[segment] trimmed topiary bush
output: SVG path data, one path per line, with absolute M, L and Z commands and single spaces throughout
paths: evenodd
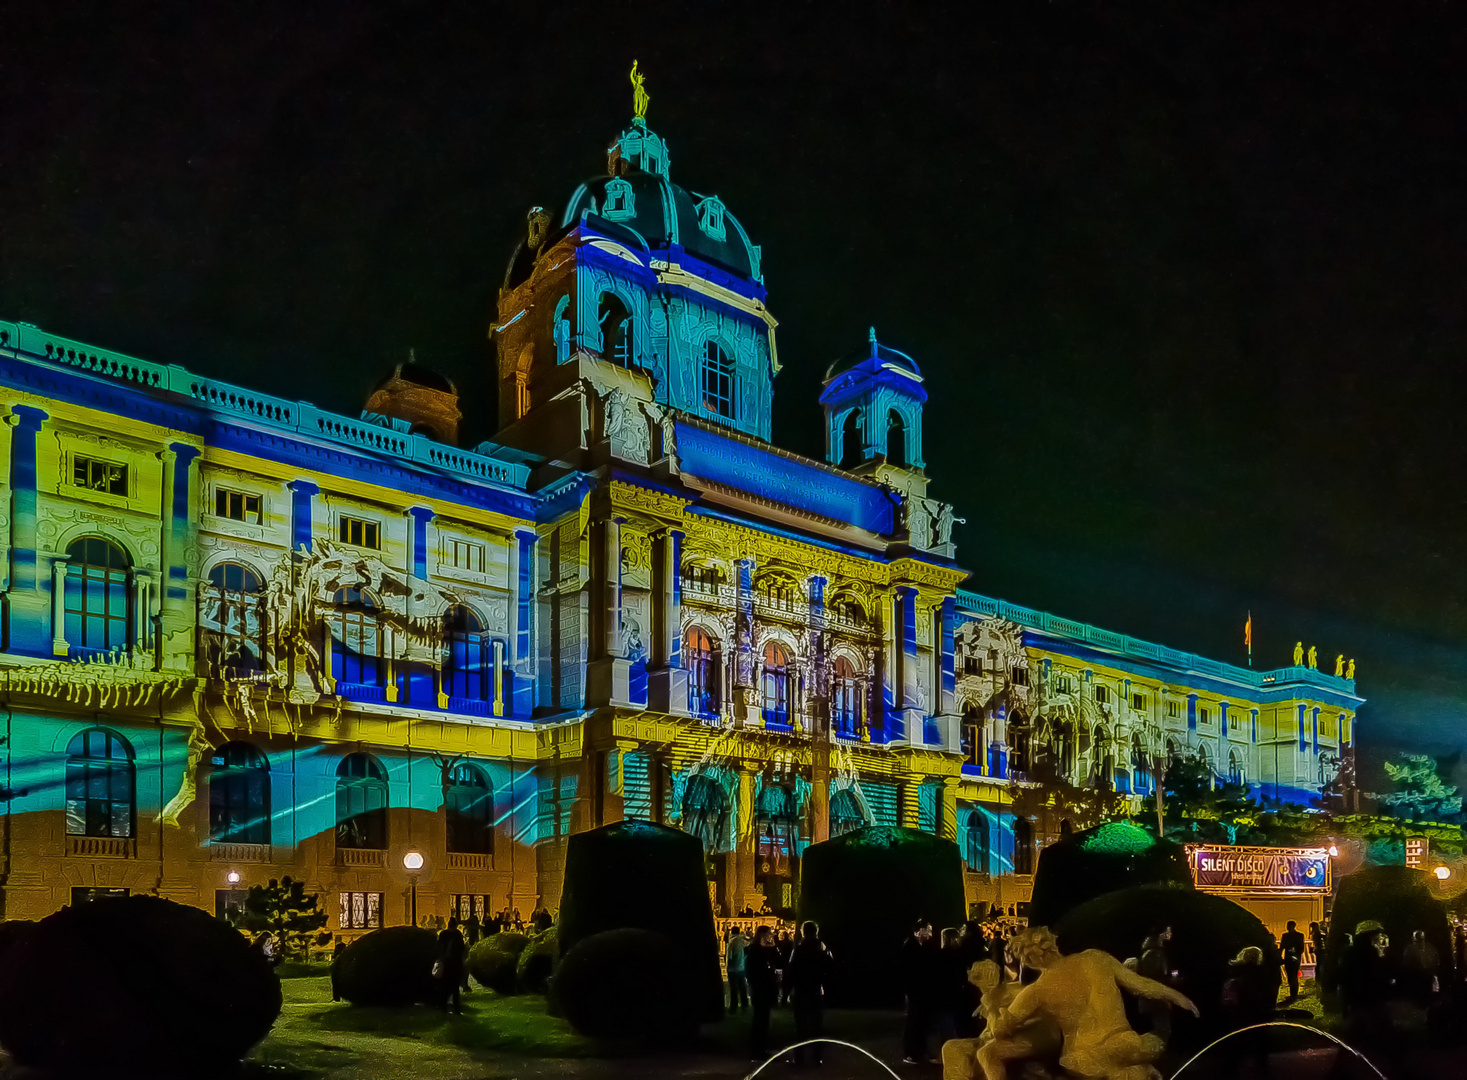
M 1443 903 L 1432 894 L 1431 881 L 1424 871 L 1398 865 L 1364 867 L 1340 879 L 1331 912 L 1329 929 L 1325 947 L 1325 965 L 1317 976 L 1323 986 L 1334 987 L 1345 950 L 1345 935 L 1354 934 L 1360 923 L 1373 919 L 1383 926 L 1390 939 L 1389 956 L 1397 962 L 1415 930 L 1423 930 L 1443 961 L 1449 965 L 1452 954 L 1451 932 Z
M 552 926 L 542 932 L 531 936 L 528 945 L 520 952 L 516 967 L 516 986 L 521 993 L 546 994 L 558 959 L 558 935 L 556 927 Z
M 871 825 L 807 848 L 801 859 L 799 921 L 813 919 L 821 925 L 821 937 L 829 944 L 836 966 L 829 1003 L 848 1006 L 880 1006 L 900 1004 L 903 993 L 901 971 L 902 945 L 920 916 L 929 919 L 937 929 L 960 926 L 966 917 L 961 857 L 955 843 L 912 829 Z
M 336 960 L 333 969 L 336 989 L 342 998 L 354 1005 L 388 1006 L 397 1007 L 423 1002 L 441 1003 L 443 995 L 441 985 L 432 978 L 432 968 L 437 956 L 437 934 L 432 930 L 407 926 L 399 926 L 375 930 L 351 942 Z
M 228 1072 L 270 1029 L 282 1006 L 281 988 L 268 963 L 238 931 L 204 911 L 152 896 L 102 899 L 65 908 L 34 925 L 7 949 L 0 971 L 0 1042 L 18 1063 L 57 1077 L 97 1076 L 196 1077 Z
M 1166 883 L 1189 889 L 1194 887 L 1184 848 L 1173 841 L 1159 840 L 1141 828 L 1126 822 L 1112 822 L 1068 836 L 1043 849 L 1038 860 L 1029 912 L 1030 926 L 1055 926 L 1069 910 L 1106 893 L 1142 885 Z
M 1061 951 L 1068 954 L 1092 948 L 1102 949 L 1120 960 L 1139 956 L 1146 937 L 1158 926 L 1171 926 L 1174 937 L 1166 949 L 1172 968 L 1180 973 L 1176 988 L 1193 1000 L 1201 1012 L 1200 1021 L 1178 1010 L 1173 1011 L 1174 1036 L 1183 1045 L 1222 1028 L 1221 990 L 1229 972 L 1228 964 L 1244 947 L 1257 946 L 1263 951 L 1265 976 L 1259 984 L 1270 1008 L 1277 998 L 1281 960 L 1272 934 L 1254 914 L 1223 897 L 1170 885 L 1147 885 L 1105 894 L 1069 911 L 1055 928 Z
M 688 989 L 702 979 L 695 960 L 687 956 L 669 936 L 629 927 L 582 938 L 561 960 L 553 984 L 560 1012 L 578 1033 L 607 1041 L 664 1045 L 694 1034 L 701 1018 L 700 1001 Z
M 470 950 L 467 961 L 469 973 L 482 985 L 501 994 L 512 994 L 516 992 L 517 967 L 520 956 L 526 949 L 530 940 L 525 934 L 508 931 L 502 931 L 481 940 Z
M 679 830 L 640 821 L 625 821 L 571 836 L 567 845 L 565 876 L 558 925 L 558 946 L 563 959 L 584 939 L 612 930 L 638 928 L 667 936 L 687 959 L 689 973 L 680 989 L 693 1003 L 700 1020 L 714 1023 L 723 1016 L 723 979 L 701 840 Z

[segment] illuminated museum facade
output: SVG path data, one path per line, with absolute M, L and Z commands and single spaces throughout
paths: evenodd
M 804 846 L 867 823 L 912 825 L 956 839 L 966 859 L 971 899 L 1023 899 L 1042 834 L 1011 811 L 1013 794 L 1047 760 L 1077 784 L 1108 784 L 1140 798 L 1167 753 L 1194 753 L 1265 794 L 1301 801 L 1317 796 L 1353 743 L 1354 682 L 1298 666 L 1260 674 L 960 591 L 951 506 L 928 496 L 921 434 L 926 387 L 916 362 L 870 335 L 825 378 L 828 461 L 808 460 L 771 444 L 770 399 L 780 364 L 757 248 L 722 202 L 671 183 L 666 145 L 638 119 L 612 145 L 605 175 L 578 188 L 561 215 L 531 211 L 490 328 L 500 379 L 500 434 L 471 451 L 455 447 L 460 405 L 451 382 L 410 362 L 391 373 L 355 419 L 60 338 L 25 324 L 0 324 L 3 634 L 0 672 L 5 698 L 4 917 L 29 919 L 108 890 L 155 893 L 208 908 L 237 902 L 237 889 L 290 873 L 318 892 L 342 931 L 406 921 L 409 850 L 425 855 L 417 883 L 421 912 L 557 906 L 567 836 L 628 817 L 665 822 L 703 838 L 713 896 L 723 912 L 790 905 Z

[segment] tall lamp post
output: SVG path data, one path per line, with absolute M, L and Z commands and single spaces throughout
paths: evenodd
M 410 877 L 410 902 L 411 924 L 415 928 L 418 924 L 417 901 L 417 888 L 419 874 L 424 866 L 424 857 L 418 850 L 410 850 L 403 856 L 403 864 Z

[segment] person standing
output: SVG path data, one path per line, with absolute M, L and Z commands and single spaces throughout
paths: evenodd
M 1406 996 L 1422 1005 L 1428 1005 L 1440 988 L 1439 973 L 1441 964 L 1439 951 L 1427 940 L 1424 930 L 1415 930 L 1412 939 L 1403 952 L 1400 965 L 1402 989 Z
M 468 948 L 471 949 L 477 944 L 481 936 L 481 925 L 477 911 L 473 911 L 464 925 L 466 932 L 466 939 Z
M 823 1026 L 823 1000 L 831 968 L 831 955 L 824 942 L 819 939 L 818 924 L 807 920 L 801 927 L 801 939 L 792 949 L 785 975 L 793 1006 L 797 1044 L 820 1038 Z M 807 1048 L 812 1051 L 815 1065 L 823 1064 L 822 1047 L 818 1043 L 809 1047 L 797 1046 L 792 1063 L 798 1066 L 804 1063 Z
M 972 1008 L 966 1008 L 968 983 L 966 977 L 968 967 L 959 929 L 946 927 L 940 934 L 940 947 L 936 963 L 937 982 L 935 1019 L 939 1027 L 939 1045 L 948 1039 L 960 1037 L 965 1029 L 964 1014 L 971 1016 Z
M 749 1006 L 749 990 L 746 975 L 746 953 L 749 943 L 740 928 L 735 928 L 726 945 L 725 951 L 727 976 L 729 989 L 729 1010 L 735 1013 Z
M 794 946 L 793 935 L 787 931 L 783 931 L 778 935 L 777 948 L 780 955 L 780 968 L 782 972 L 787 970 Z M 790 1001 L 790 988 L 787 981 L 782 979 L 778 1001 L 779 1005 L 788 1005 Z
M 1310 922 L 1308 934 L 1313 955 L 1313 961 L 1315 969 L 1315 975 L 1317 979 L 1323 965 L 1325 936 L 1319 922 Z
M 927 919 L 919 919 L 911 935 L 903 945 L 903 980 L 906 999 L 906 1014 L 903 1036 L 904 1063 L 919 1064 L 931 1061 L 927 1046 L 928 1034 L 931 1026 L 936 975 L 935 952 L 932 941 L 933 929 Z
M 446 1016 L 450 1011 L 457 1015 L 462 1015 L 461 988 L 465 978 L 466 945 L 460 931 L 458 916 L 452 916 L 443 930 L 439 932 L 437 940 L 438 951 L 433 970 L 433 976 L 438 981 L 443 997 L 443 1008 Z
M 1294 921 L 1289 921 L 1285 932 L 1280 938 L 1280 949 L 1290 991 L 1289 1001 L 1297 1000 L 1299 994 L 1299 977 L 1305 946 L 1305 939 L 1302 933 L 1298 932 Z
M 750 1060 L 762 1063 L 769 1057 L 769 1035 L 770 1015 L 779 991 L 781 958 L 773 943 L 772 930 L 766 925 L 757 928 L 753 943 L 745 951 L 745 968 L 751 1006 L 750 1037 Z
M 1166 950 L 1172 938 L 1171 926 L 1159 926 L 1145 940 L 1137 966 L 1137 973 L 1170 987 L 1172 982 L 1170 961 Z M 1169 1040 L 1171 1032 L 1171 1006 L 1166 1000 L 1145 998 L 1139 1002 L 1140 1014 L 1149 1021 L 1150 1029 L 1164 1041 Z

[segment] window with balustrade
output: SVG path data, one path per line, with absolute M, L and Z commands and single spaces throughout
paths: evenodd
M 491 646 L 477 617 L 465 606 L 454 606 L 444 615 L 443 632 L 445 648 L 442 678 L 444 691 L 451 699 L 478 702 L 490 700 L 492 690 L 492 669 Z
M 210 839 L 213 843 L 270 844 L 270 779 L 268 762 L 262 753 L 248 742 L 235 741 L 218 748 L 212 753 L 209 786 Z
M 206 674 L 216 678 L 236 678 L 247 677 L 264 671 L 264 628 L 265 624 L 263 582 L 254 571 L 238 563 L 224 562 L 211 569 L 206 582 L 200 586 L 199 634 L 201 658 Z
M 134 755 L 130 744 L 121 736 L 105 728 L 91 728 L 76 735 L 68 745 L 65 777 L 66 797 L 66 832 L 73 836 L 108 838 L 130 838 L 134 836 L 136 819 Z
M 687 591 L 697 594 L 716 597 L 723 579 L 720 571 L 716 567 L 691 565 L 684 570 L 684 587 Z
M 445 804 L 447 823 L 447 850 L 452 853 L 487 855 L 492 854 L 494 825 L 493 802 L 493 790 L 483 770 L 471 763 L 459 762 L 450 772 Z
M 387 822 L 388 788 L 385 771 L 379 761 L 368 753 L 355 753 L 344 758 L 337 768 L 336 795 L 336 846 L 340 849 L 371 850 L 385 850 L 387 845 Z
M 341 589 L 333 597 L 334 609 L 328 617 L 328 632 L 331 637 L 332 676 L 337 682 L 358 686 L 382 687 L 385 680 L 385 635 L 376 598 L 367 590 Z
M 68 546 L 64 592 L 64 634 L 66 642 L 75 653 L 122 651 L 127 649 L 132 639 L 132 600 L 133 576 L 129 557 L 121 547 L 103 538 L 93 536 L 77 540 Z
M 683 663 L 688 675 L 689 711 L 697 715 L 710 716 L 721 712 L 720 652 L 717 641 L 704 629 L 693 626 L 686 634 L 683 651 Z
M 831 679 L 830 702 L 833 730 L 835 734 L 850 737 L 858 735 L 860 724 L 860 685 L 854 665 L 846 656 L 837 656 L 831 667 Z
M 961 747 L 964 759 L 964 763 L 975 768 L 981 768 L 985 760 L 984 719 L 980 710 L 970 707 L 963 715 L 961 730 Z
M 790 724 L 790 683 L 789 656 L 783 645 L 771 641 L 765 648 L 762 678 L 762 715 L 765 723 Z

